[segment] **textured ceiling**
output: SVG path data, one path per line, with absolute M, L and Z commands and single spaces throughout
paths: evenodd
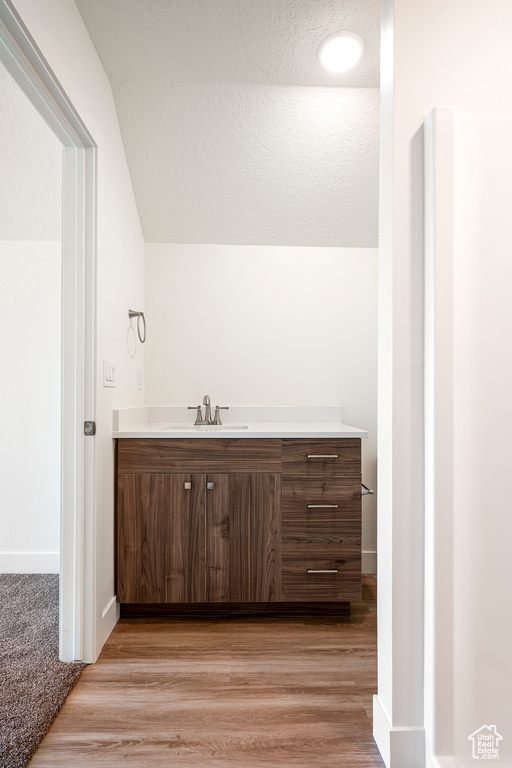
M 111 82 L 143 230 L 147 242 L 193 242 L 300 245 L 377 245 L 378 110 L 380 3 L 376 0 L 183 0 L 75 0 Z M 325 36 L 341 29 L 355 31 L 365 39 L 365 56 L 353 72 L 335 76 L 322 70 L 315 54 Z

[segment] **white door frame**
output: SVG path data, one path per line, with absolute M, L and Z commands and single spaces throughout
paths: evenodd
M 63 145 L 62 310 L 62 385 L 60 555 L 59 655 L 62 661 L 82 660 L 93 661 L 95 657 L 95 576 L 94 539 L 96 506 L 95 493 L 95 441 L 93 437 L 84 437 L 84 420 L 95 421 L 96 310 L 95 306 L 96 218 L 96 174 L 97 148 L 91 136 L 11 2 L 0 0 L 0 61 Z

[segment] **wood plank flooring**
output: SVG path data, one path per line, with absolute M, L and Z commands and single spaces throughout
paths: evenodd
M 363 602 L 352 604 L 352 618 L 320 617 L 309 618 L 151 619 L 121 619 L 95 664 L 86 668 L 30 764 L 30 768 L 158 768 L 163 767 L 228 768 L 257 766 L 261 768 L 380 768 L 384 765 L 371 734 L 372 695 L 376 692 L 376 581 L 368 574 L 363 580 Z

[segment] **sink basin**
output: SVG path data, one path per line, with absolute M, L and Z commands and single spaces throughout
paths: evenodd
M 230 431 L 248 429 L 247 425 L 205 425 L 184 425 L 170 424 L 159 428 L 163 431 Z

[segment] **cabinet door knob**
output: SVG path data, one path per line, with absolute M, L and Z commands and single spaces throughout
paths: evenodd
M 214 482 L 207 482 L 207 489 L 210 490 L 214 489 Z
M 192 486 L 192 483 L 190 482 L 185 482 L 184 485 L 184 489 L 187 490 L 191 490 Z

